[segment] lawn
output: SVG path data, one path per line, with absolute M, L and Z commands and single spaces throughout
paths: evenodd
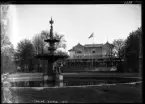
M 107 85 L 102 86 L 98 86 L 80 87 L 71 87 L 53 88 L 29 88 L 31 87 L 25 88 L 20 87 L 14 88 L 10 88 L 11 92 L 13 97 L 16 97 L 19 101 L 17 102 L 21 103 L 22 102 L 27 103 L 31 102 L 32 103 L 40 103 L 55 102 L 53 103 L 59 102 L 78 103 L 76 102 L 85 103 L 98 103 L 96 102 L 103 103 L 124 103 L 128 102 L 133 103 L 142 102 L 142 93 L 141 84 L 132 85 L 116 84 L 118 85 L 113 85 L 105 86 Z

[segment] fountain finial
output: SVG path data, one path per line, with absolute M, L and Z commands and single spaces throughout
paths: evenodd
M 49 21 L 51 25 L 55 22 L 52 20 L 52 16 L 50 21 Z

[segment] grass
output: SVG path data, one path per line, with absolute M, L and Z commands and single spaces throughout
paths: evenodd
M 12 96 L 18 96 L 19 102 L 26 102 L 24 103 L 33 102 L 45 102 L 45 103 L 49 101 L 49 102 L 54 101 L 60 102 L 62 101 L 70 103 L 75 103 L 79 102 L 84 103 L 98 103 L 96 102 L 103 103 L 122 103 L 128 102 L 132 103 L 142 102 L 142 97 L 141 84 L 135 85 L 128 85 L 116 84 L 118 85 L 102 86 L 98 86 L 80 87 L 71 87 L 53 88 L 46 88 L 37 90 L 33 88 L 15 88 L 17 89 L 11 88 Z

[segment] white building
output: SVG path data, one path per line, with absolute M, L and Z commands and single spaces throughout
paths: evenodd
M 93 59 L 92 58 L 94 59 L 108 57 L 112 55 L 112 51 L 114 47 L 114 45 L 113 45 L 108 42 L 104 43 L 106 44 L 90 44 L 82 45 L 79 43 L 71 49 L 69 50 L 70 58 L 73 59 L 83 59 L 81 58 L 86 59 L 91 59 L 89 58 Z

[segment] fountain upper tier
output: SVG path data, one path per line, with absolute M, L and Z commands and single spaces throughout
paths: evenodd
M 54 43 L 61 41 L 59 40 L 61 39 L 57 39 L 53 38 L 54 39 L 48 39 L 44 40 L 45 42 Z
M 49 46 L 51 47 L 48 47 L 49 52 L 52 53 L 56 50 L 56 47 L 54 46 L 56 42 L 60 42 L 60 39 L 52 38 L 54 39 L 49 39 L 43 40 L 51 45 Z

